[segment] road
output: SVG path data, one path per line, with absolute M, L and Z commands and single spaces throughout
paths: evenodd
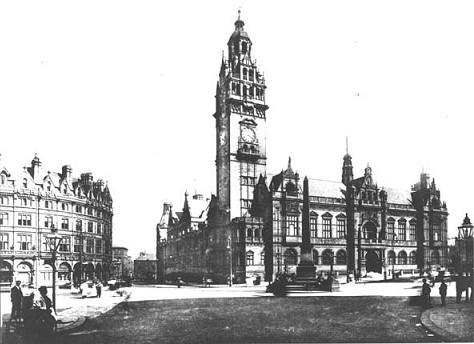
M 135 286 L 127 289 L 131 294 L 129 299 L 108 313 L 90 320 L 72 333 L 61 334 L 55 339 L 57 343 L 139 343 L 210 342 L 322 342 L 432 342 L 438 340 L 422 329 L 419 319 L 421 308 L 408 305 L 409 296 L 419 295 L 421 282 L 402 283 L 364 283 L 341 286 L 341 292 L 327 292 L 295 293 L 286 298 L 277 298 L 265 291 L 265 287 L 215 286 L 209 288 L 164 286 Z M 59 292 L 58 303 L 60 308 L 93 305 L 101 300 L 72 297 L 66 292 Z M 448 287 L 448 296 L 454 296 L 454 283 Z M 4 309 L 6 293 L 2 293 L 2 314 Z M 314 308 L 325 310 L 314 315 Z M 433 288 L 433 295 L 437 295 L 437 288 Z M 351 333 L 343 332 L 350 327 Z

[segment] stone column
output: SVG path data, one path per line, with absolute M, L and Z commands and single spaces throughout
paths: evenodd
M 300 262 L 297 267 L 297 279 L 302 280 L 310 280 L 315 279 L 316 266 L 314 266 L 312 254 L 312 247 L 310 239 L 310 230 L 309 201 L 309 185 L 308 179 L 306 176 L 303 183 L 303 200 L 302 223 L 302 234 L 301 257 Z

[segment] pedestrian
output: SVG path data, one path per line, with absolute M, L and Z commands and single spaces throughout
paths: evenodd
M 460 303 L 461 301 L 463 290 L 464 292 L 467 288 L 467 281 L 465 276 L 464 273 L 463 273 L 456 277 L 456 303 Z M 467 293 L 466 291 L 466 295 L 468 295 Z
M 96 285 L 97 297 L 100 298 L 101 296 L 102 288 L 102 284 L 100 280 L 96 283 Z
M 182 283 L 181 277 L 178 277 L 177 280 L 177 287 L 180 288 Z
M 423 279 L 422 292 L 422 305 L 427 308 L 430 308 L 431 306 L 431 301 L 430 297 L 431 289 L 430 285 L 428 284 L 426 278 Z
M 442 306 L 444 306 L 446 305 L 445 301 L 446 301 L 447 290 L 447 286 L 444 280 L 445 279 L 441 280 L 441 284 L 439 288 L 439 294 L 440 292 Z
M 21 281 L 17 280 L 14 285 L 11 289 L 11 297 L 12 307 L 11 316 L 10 320 L 16 319 L 21 316 L 21 308 L 23 300 L 23 293 L 21 287 Z

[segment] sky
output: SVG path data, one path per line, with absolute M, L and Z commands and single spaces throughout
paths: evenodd
M 434 178 L 449 211 L 448 228 L 453 237 L 467 212 L 474 216 L 473 187 L 472 117 L 474 112 L 473 1 L 123 1 L 85 1 L 1 1 L 0 7 L 0 154 L 10 172 L 20 171 L 37 153 L 45 169 L 59 172 L 62 165 L 70 164 L 76 177 L 85 172 L 107 181 L 114 200 L 113 245 L 127 247 L 133 259 L 142 251 L 155 253 L 156 225 L 161 217 L 163 202 L 172 202 L 175 211 L 182 209 L 185 192 L 215 193 L 215 91 L 221 60 L 240 8 L 245 28 L 253 43 L 252 54 L 266 78 L 267 126 L 267 172 L 274 175 L 286 167 L 291 155 L 293 169 L 311 178 L 340 180 L 347 136 L 356 178 L 362 176 L 367 163 L 372 167 L 374 180 L 382 187 L 408 189 L 417 182 L 423 170 Z

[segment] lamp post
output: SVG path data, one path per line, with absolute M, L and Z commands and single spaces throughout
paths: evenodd
M 57 230 L 54 225 L 53 223 L 51 226 L 51 233 L 50 235 L 46 235 L 46 241 L 49 248 L 52 253 L 52 257 L 53 279 L 53 284 L 52 289 L 53 289 L 52 293 L 53 301 L 54 308 L 57 309 L 56 300 L 56 257 L 57 251 L 62 240 L 62 238 L 58 233 L 57 235 Z
M 465 250 L 465 270 L 469 273 L 472 268 L 472 259 L 470 251 L 470 246 L 472 245 L 473 231 L 474 226 L 472 224 L 467 212 L 466 215 L 461 226 L 458 227 L 458 238 L 464 241 Z M 462 257 L 463 255 L 461 251 L 461 266 L 462 264 Z
M 232 285 L 232 249 L 231 234 L 228 239 L 227 248 L 229 251 L 229 270 L 230 274 L 229 279 L 229 287 L 233 286 Z
M 394 270 L 395 265 L 396 255 L 394 249 L 395 243 L 397 236 L 394 232 L 393 236 L 392 245 L 392 250 L 394 257 L 393 255 L 392 270 L 392 279 L 395 279 L 395 268 Z

